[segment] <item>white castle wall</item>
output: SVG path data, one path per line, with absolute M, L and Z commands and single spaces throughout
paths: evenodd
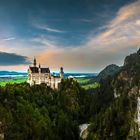
M 51 87 L 52 88 L 58 88 L 59 83 L 61 83 L 61 77 L 57 77 L 53 76 L 49 77 L 51 76 L 48 74 L 46 74 L 42 73 L 44 74 L 40 73 L 33 73 L 32 72 L 31 77 L 30 81 L 29 78 L 27 82 L 31 85 L 31 86 L 35 84 L 39 84 L 38 85 L 42 83 L 44 83 Z

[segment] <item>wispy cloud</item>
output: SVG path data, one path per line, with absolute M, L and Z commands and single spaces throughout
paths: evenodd
M 137 46 L 138 41 L 140 38 L 140 31 L 139 33 L 140 27 L 139 21 L 140 17 L 140 1 L 138 1 L 134 3 L 129 5 L 125 6 L 118 11 L 116 18 L 115 18 L 111 21 L 110 22 L 107 27 L 106 31 L 105 31 L 94 38 L 91 38 L 89 42 L 88 41 L 88 46 L 91 46 L 91 48 L 94 44 L 94 46 L 98 44 L 98 46 L 97 48 L 103 49 L 105 48 L 112 49 L 116 50 L 115 49 L 127 48 L 129 49 L 135 46 Z
M 104 25 L 96 29 L 99 30 L 98 34 L 89 34 L 88 38 L 82 45 L 76 46 L 63 46 L 65 45 L 59 46 L 58 40 L 53 38 L 52 39 L 45 37 L 38 36 L 31 41 L 36 45 L 36 48 L 31 47 L 26 47 L 33 45 L 33 44 L 24 44 L 23 42 L 19 42 L 12 45 L 17 47 L 9 52 L 20 52 L 20 54 L 25 53 L 30 57 L 35 55 L 39 61 L 44 65 L 56 68 L 60 66 L 64 66 L 65 70 L 74 71 L 81 71 L 79 70 L 91 72 L 100 70 L 108 64 L 114 63 L 119 64 L 123 64 L 123 60 L 125 56 L 132 52 L 137 50 L 137 47 L 140 41 L 140 0 L 133 3 L 123 7 L 116 13 L 116 17 L 113 18 L 108 24 Z M 42 25 L 41 24 L 33 26 L 39 29 L 54 33 L 64 33 L 67 31 L 60 30 L 47 25 Z M 1 47 L 5 48 L 5 46 L 3 45 L 7 45 L 7 51 L 10 44 L 1 44 L 0 48 Z M 92 22 L 87 19 L 83 19 L 83 22 Z M 21 46 L 20 49 L 17 46 Z M 31 50 L 33 51 L 28 51 Z
M 34 24 L 36 28 L 50 32 L 59 33 L 65 33 L 66 31 L 61 30 L 54 28 L 49 27 L 48 25 L 40 24 Z
M 93 71 L 97 71 L 101 69 L 106 65 L 111 63 L 122 64 L 125 57 L 127 55 L 132 52 L 137 50 L 137 47 L 139 43 L 140 37 L 140 31 L 139 33 L 140 27 L 139 21 L 140 17 L 140 1 L 138 1 L 123 7 L 119 10 L 116 17 L 108 23 L 105 27 L 106 30 L 95 36 L 90 35 L 88 41 L 86 42 L 82 45 L 77 47 L 71 46 L 67 48 L 58 46 L 57 42 L 53 41 L 53 47 L 47 48 L 40 54 L 38 56 L 40 62 L 46 62 L 46 64 L 54 66 L 62 65 L 66 68 L 70 70 L 75 70 L 75 71 L 82 68 L 83 72 L 84 70 Z M 48 42 L 51 43 L 52 45 L 52 42 Z
M 95 21 L 93 19 L 89 19 L 83 18 L 81 19 L 79 19 L 79 21 L 87 23 L 91 23 Z
M 6 41 L 9 41 L 17 39 L 14 37 L 7 37 L 9 38 L 4 38 L 0 40 Z
M 13 53 L 1 52 L 0 50 L 0 65 L 2 66 L 17 65 L 25 64 L 26 65 L 30 63 L 27 57 L 25 56 L 20 55 Z

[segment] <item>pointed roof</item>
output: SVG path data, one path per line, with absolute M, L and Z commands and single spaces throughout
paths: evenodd
M 30 67 L 31 72 L 34 73 L 38 73 L 39 71 L 38 67 Z
M 30 67 L 31 72 L 34 73 L 39 73 L 39 68 L 37 67 Z M 42 74 L 43 73 L 49 73 L 50 72 L 49 68 L 40 68 Z
M 37 62 L 36 63 L 36 58 L 34 56 L 33 65 L 36 66 Z

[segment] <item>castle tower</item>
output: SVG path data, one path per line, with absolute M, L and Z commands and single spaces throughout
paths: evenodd
M 48 70 L 49 80 L 51 77 L 50 69 L 48 67 Z
M 41 73 L 41 66 L 39 62 L 39 73 Z
M 41 85 L 41 66 L 39 62 L 38 73 L 39 71 L 39 82 Z
M 36 63 L 36 58 L 34 56 L 33 66 L 36 67 L 37 61 Z
M 61 67 L 60 70 L 60 78 L 63 79 L 64 78 L 64 74 L 63 67 Z

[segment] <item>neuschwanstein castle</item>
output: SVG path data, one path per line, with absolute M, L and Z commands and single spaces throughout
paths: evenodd
M 64 78 L 64 74 L 62 66 L 60 69 L 60 74 L 59 76 L 55 76 L 55 74 L 51 74 L 50 70 L 47 66 L 47 68 L 42 68 L 40 64 L 39 65 L 37 68 L 37 63 L 35 58 L 34 57 L 33 66 L 29 66 L 28 73 L 28 78 L 27 82 L 31 85 L 45 83 L 46 85 L 51 87 L 52 88 L 58 88 L 59 84 L 60 84 L 62 79 Z

